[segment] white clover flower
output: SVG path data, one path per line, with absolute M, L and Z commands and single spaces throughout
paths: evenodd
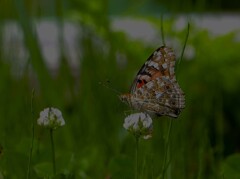
M 135 135 L 137 137 L 143 137 L 145 139 L 151 138 L 152 134 L 152 130 L 153 128 L 152 124 L 152 120 L 150 116 L 148 114 L 144 113 L 134 113 L 136 114 L 132 114 L 126 117 L 124 122 L 123 127 L 131 133 Z
M 65 125 L 65 122 L 63 118 L 62 114 L 60 110 L 56 108 L 50 107 L 51 108 L 46 108 L 42 111 L 40 112 L 40 116 L 38 120 L 37 121 L 38 125 L 46 127 L 51 129 L 55 129 L 61 126 Z

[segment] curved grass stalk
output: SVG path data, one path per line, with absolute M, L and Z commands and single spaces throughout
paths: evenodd
M 33 111 L 33 101 L 35 90 L 34 88 L 32 91 L 31 102 L 31 106 L 32 122 L 32 136 L 30 150 L 29 154 L 29 158 L 27 172 L 27 179 L 31 178 L 30 177 L 30 169 L 32 161 L 32 154 L 33 150 L 34 136 L 35 138 L 34 133 L 35 131 L 33 119 L 34 112 Z
M 181 53 L 180 60 L 178 62 L 178 66 L 181 60 L 182 62 L 182 60 L 186 46 L 186 45 L 188 38 L 190 29 L 190 25 L 188 22 L 187 28 L 187 32 L 184 42 L 183 49 Z

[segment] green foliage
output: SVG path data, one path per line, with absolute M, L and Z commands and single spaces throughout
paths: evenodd
M 222 175 L 225 179 L 226 178 L 236 179 L 240 177 L 240 167 L 239 163 L 240 159 L 240 155 L 238 154 L 233 154 L 235 155 L 231 155 L 224 160 L 222 164 Z

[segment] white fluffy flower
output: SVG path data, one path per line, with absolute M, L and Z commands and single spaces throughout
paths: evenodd
M 123 127 L 131 133 L 132 133 L 137 137 L 144 137 L 142 138 L 147 139 L 151 137 L 153 125 L 152 127 L 152 120 L 150 116 L 148 114 L 144 113 L 134 113 L 136 114 L 132 114 L 126 117 L 124 122 Z
M 51 108 L 46 108 L 42 111 L 40 112 L 40 116 L 38 120 L 37 121 L 38 125 L 53 129 L 55 129 L 61 126 L 65 125 L 65 122 L 63 118 L 62 114 L 60 110 L 56 108 L 50 107 Z

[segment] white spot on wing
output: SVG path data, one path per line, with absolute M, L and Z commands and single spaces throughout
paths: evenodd
M 157 69 L 159 69 L 158 64 L 156 62 L 150 61 L 149 60 L 148 66 L 152 66 Z
M 162 66 L 165 70 L 167 68 L 167 64 L 165 63 L 163 63 Z
M 151 81 L 146 84 L 146 85 L 148 89 L 151 89 L 154 85 L 155 84 Z
M 141 94 L 144 92 L 143 88 L 140 88 L 138 89 Z
M 165 85 L 165 83 L 163 81 L 160 85 L 160 87 L 166 86 Z
M 163 93 L 157 93 L 156 96 L 157 100 L 158 99 L 162 96 Z
M 167 53 L 170 55 L 168 56 L 174 56 L 176 55 L 172 52 Z
M 174 68 L 170 68 L 170 74 L 173 75 L 174 73 Z
M 162 55 L 163 54 L 159 51 L 156 51 L 153 53 L 154 57 L 161 57 Z

